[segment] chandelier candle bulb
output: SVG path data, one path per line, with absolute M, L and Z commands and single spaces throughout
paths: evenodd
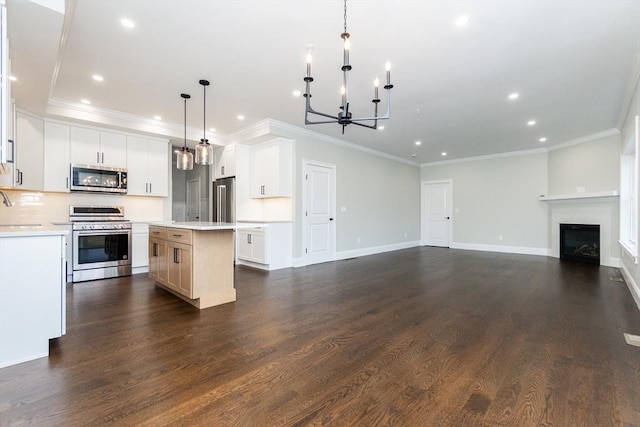
M 386 85 L 389 86 L 390 84 L 390 70 L 391 66 L 389 62 L 387 62 L 385 67 L 386 69 Z
M 379 81 L 377 77 L 374 81 L 374 99 L 376 99 L 377 101 L 379 94 L 378 96 Z
M 348 66 L 349 64 L 349 54 L 350 44 L 348 39 L 348 35 L 347 35 L 344 42 L 344 50 L 343 48 L 344 54 L 343 61 L 345 66 Z
M 311 75 L 311 66 L 312 56 L 310 52 L 309 52 L 306 57 L 306 77 L 310 77 Z

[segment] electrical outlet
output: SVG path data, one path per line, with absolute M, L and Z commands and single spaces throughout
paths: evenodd
M 584 193 L 586 190 L 586 188 L 582 186 L 578 187 L 577 188 L 577 193 Z
M 500 241 L 503 241 L 503 235 L 499 235 L 498 237 Z
M 357 237 L 357 243 L 360 243 L 361 241 L 360 237 Z
M 404 233 L 404 237 L 407 238 L 408 236 L 408 234 L 406 233 Z
M 345 212 L 347 211 L 347 207 L 346 206 L 342 206 L 340 209 L 341 212 Z

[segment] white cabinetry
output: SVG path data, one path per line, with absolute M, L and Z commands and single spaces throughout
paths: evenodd
M 44 165 L 44 190 L 55 192 L 69 192 L 70 186 L 70 126 L 63 124 L 45 121 L 44 126 Z
M 127 143 L 128 195 L 157 196 L 168 196 L 169 174 L 169 160 L 168 141 L 153 140 L 145 138 L 128 136 Z
M 71 163 L 78 164 L 85 164 L 100 165 L 114 167 L 126 167 L 127 162 L 126 143 L 126 135 L 102 131 L 95 129 L 76 127 L 71 127 L 70 133 L 71 155 Z
M 139 271 L 134 270 L 133 273 L 146 272 L 149 265 L 149 254 L 148 250 L 149 232 L 148 224 L 144 223 L 132 223 L 132 269 L 139 269 Z
M 237 263 L 247 265 L 266 270 L 273 270 L 281 268 L 291 267 L 292 259 L 292 224 L 289 222 L 280 222 L 276 223 L 267 223 L 265 228 L 236 229 L 237 241 Z
M 251 184 L 250 193 L 252 198 L 288 197 L 292 197 L 292 143 L 289 139 L 280 138 L 252 147 L 251 152 L 251 175 L 250 180 Z
M 14 187 L 18 189 L 43 191 L 44 181 L 43 167 L 44 157 L 44 139 L 43 120 L 34 116 L 18 112 L 16 115 L 15 138 L 14 143 L 8 145 L 9 153 L 9 157 L 13 158 L 13 162 L 4 166 L 9 170 L 7 174 L 3 175 L 0 185 L 6 187 Z
M 10 128 L 12 119 L 11 104 L 11 89 L 9 55 L 9 47 L 7 35 L 7 12 L 4 0 L 0 0 L 0 163 L 5 163 L 7 159 L 8 140 L 13 138 Z
M 0 237 L 0 269 L 2 276 L 0 283 L 0 368 L 41 357 L 46 357 L 49 353 L 49 339 L 65 334 L 66 324 L 64 265 L 65 258 L 64 237 L 62 233 L 55 235 L 44 235 Z
M 214 150 L 214 179 L 217 179 L 235 176 L 236 174 L 236 159 L 235 144 L 233 144 Z

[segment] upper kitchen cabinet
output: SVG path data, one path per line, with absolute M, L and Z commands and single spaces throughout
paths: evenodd
M 233 144 L 214 150 L 214 179 L 218 179 L 235 176 L 236 174 L 236 149 L 235 144 Z
M 284 138 L 278 138 L 251 148 L 251 175 L 250 179 L 251 185 L 250 193 L 252 198 L 292 197 L 292 141 Z
M 71 163 L 76 164 L 84 164 L 99 165 L 124 168 L 127 164 L 127 143 L 125 135 L 102 131 L 95 129 L 76 127 L 71 127 L 70 131 L 71 159 Z
M 44 156 L 46 160 L 44 163 L 44 190 L 55 192 L 69 192 L 70 188 L 70 126 L 59 123 L 44 121 Z
M 8 163 L 9 172 L 1 177 L 0 185 L 4 187 L 12 187 L 23 190 L 35 190 L 42 191 L 44 182 L 43 166 L 44 158 L 44 152 L 43 148 L 44 142 L 44 124 L 42 119 L 20 112 L 16 114 L 15 136 L 14 144 L 9 144 L 9 160 L 13 159 L 13 163 Z
M 169 154 L 169 140 L 158 140 L 129 136 L 127 138 L 127 147 L 128 191 L 128 195 L 155 196 L 159 196 L 164 197 L 168 196 L 169 176 L 169 167 L 170 163 Z

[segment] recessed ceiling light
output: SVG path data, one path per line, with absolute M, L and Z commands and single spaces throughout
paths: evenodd
M 421 145 L 421 141 L 416 141 L 415 144 L 416 146 L 420 146 Z
M 469 16 L 465 15 L 458 17 L 455 21 L 455 25 L 459 27 L 464 26 L 468 23 L 469 19 Z
M 245 116 L 243 115 L 239 115 L 237 116 L 238 120 L 244 120 L 245 118 Z
M 87 99 L 81 99 L 80 102 L 87 105 L 89 105 L 92 103 Z
M 105 81 L 104 80 L 103 76 L 97 74 L 93 74 L 95 75 L 92 75 L 92 79 L 99 82 Z
M 536 124 L 536 121 L 534 120 L 529 120 L 527 123 L 528 126 L 532 126 Z
M 543 137 L 538 140 L 541 142 L 546 142 L 547 140 L 547 138 L 545 137 Z
M 293 92 L 293 96 L 297 97 L 301 96 L 301 91 L 297 90 L 294 90 Z
M 511 100 L 514 100 L 518 98 L 519 96 L 519 94 L 514 92 L 514 93 L 509 94 L 508 98 Z
M 418 156 L 415 154 L 411 154 L 411 158 L 412 157 L 414 158 Z
M 127 28 L 133 28 L 135 27 L 135 23 L 131 20 L 126 18 L 124 18 L 120 20 L 121 24 L 121 25 Z
M 17 79 L 14 75 L 10 75 L 9 80 L 12 81 L 17 81 Z
M 153 117 L 155 121 L 156 120 L 158 121 L 162 120 L 162 117 L 158 115 L 157 115 Z
M 379 131 L 380 130 L 384 130 L 386 128 L 383 126 L 378 126 Z
M 447 152 L 442 152 L 441 155 L 443 156 L 447 156 Z
M 210 132 L 216 132 L 216 129 L 212 127 L 212 128 L 209 129 Z

